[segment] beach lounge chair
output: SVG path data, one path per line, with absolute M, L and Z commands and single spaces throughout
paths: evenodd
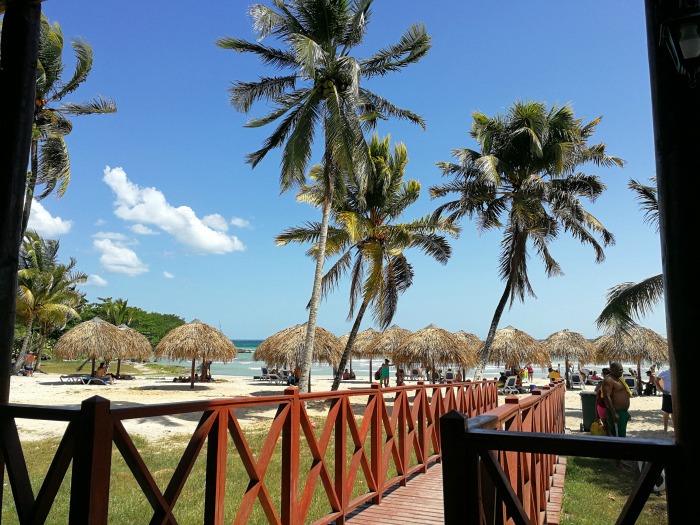
M 86 384 L 86 380 L 92 377 L 85 374 L 68 374 L 66 375 L 60 375 L 60 379 L 62 383 L 82 384 Z
M 627 384 L 628 385 L 633 396 L 635 396 L 638 394 L 637 387 L 637 377 L 626 376 L 622 378 Z
M 288 370 L 280 370 L 279 376 L 277 382 L 280 384 L 289 384 L 290 371 Z
M 570 376 L 571 386 L 572 390 L 574 388 L 579 388 L 583 390 L 584 388 L 584 382 L 582 376 L 582 374 L 578 373 L 572 373 Z
M 497 392 L 502 395 L 518 394 L 521 392 L 517 386 L 517 381 L 518 377 L 514 375 L 507 377 L 505 384 Z
M 448 381 L 454 381 L 455 377 L 454 373 L 452 370 L 448 370 L 445 374 L 445 380 Z
M 262 376 L 259 376 L 259 379 L 265 381 L 278 382 L 280 378 L 279 374 L 274 373 L 270 373 L 268 368 L 266 367 L 261 367 Z

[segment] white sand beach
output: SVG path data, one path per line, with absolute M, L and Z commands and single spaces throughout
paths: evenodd
M 83 400 L 98 395 L 122 406 L 130 406 L 198 400 L 282 394 L 286 386 L 257 380 L 251 377 L 221 376 L 220 380 L 210 383 L 196 383 L 192 390 L 189 383 L 173 382 L 173 377 L 159 377 L 137 376 L 132 380 L 117 380 L 111 385 L 88 385 L 63 383 L 58 374 L 38 373 L 32 377 L 16 376 L 11 377 L 10 402 L 29 405 L 78 407 Z M 632 417 L 627 432 L 628 437 L 673 440 L 673 429 L 670 420 L 668 433 L 664 433 L 661 406 L 661 395 L 653 396 L 634 396 L 631 401 L 630 413 Z M 126 422 L 127 430 L 150 439 L 178 433 L 191 432 L 198 421 L 181 418 L 159 417 Z M 18 419 L 18 426 L 23 441 L 62 435 L 65 425 L 58 422 Z M 580 433 L 583 420 L 581 390 L 577 389 L 566 392 L 566 427 L 572 433 Z M 327 378 L 312 379 L 312 392 L 330 391 L 331 380 Z M 368 388 L 370 383 L 362 380 L 341 383 L 341 389 Z M 275 408 L 263 408 L 251 417 L 251 422 L 258 418 L 274 415 Z M 584 391 L 593 392 L 593 386 L 586 386 Z M 547 380 L 536 380 L 535 383 L 542 384 Z

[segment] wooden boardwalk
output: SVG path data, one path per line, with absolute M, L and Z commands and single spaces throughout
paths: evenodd
M 444 515 L 442 485 L 442 463 L 435 463 L 428 470 L 426 474 L 417 474 L 410 478 L 405 486 L 399 486 L 390 491 L 383 497 L 380 505 L 364 504 L 347 517 L 346 521 L 347 525 L 433 525 L 444 524 Z M 566 466 L 566 457 L 560 456 L 553 476 L 550 497 L 547 507 L 547 513 L 548 519 L 545 525 L 559 525 Z

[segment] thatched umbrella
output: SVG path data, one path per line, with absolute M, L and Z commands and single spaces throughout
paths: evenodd
M 291 369 L 293 364 L 296 365 L 301 362 L 305 346 L 307 322 L 280 331 L 266 338 L 256 349 L 253 355 L 254 360 L 266 362 L 269 366 L 280 368 L 287 366 Z M 312 361 L 318 363 L 327 363 L 336 367 L 342 356 L 344 348 L 339 337 L 317 325 L 314 340 L 314 346 L 312 356 Z
M 195 361 L 200 360 L 207 363 L 214 360 L 228 362 L 236 357 L 238 350 L 230 339 L 219 330 L 196 319 L 191 322 L 175 327 L 166 334 L 157 345 L 155 351 L 156 358 L 165 357 L 175 360 L 191 360 L 191 388 L 194 389 Z
M 371 361 L 373 357 L 377 357 L 377 355 L 371 351 L 372 346 L 378 339 L 382 333 L 371 328 L 367 328 L 356 335 L 351 352 L 350 359 L 350 371 L 352 371 L 352 359 L 353 357 L 361 359 L 366 358 L 370 358 L 370 374 L 371 372 Z M 349 333 L 339 337 L 344 349 L 347 345 L 350 335 Z
M 437 366 L 457 365 L 461 367 L 468 368 L 475 366 L 478 360 L 476 353 L 470 350 L 465 338 L 454 334 L 431 323 L 426 327 L 410 334 L 394 352 L 393 357 L 394 361 L 408 366 L 419 363 L 426 368 L 430 368 L 431 372 L 430 377 L 434 379 L 434 372 Z
M 397 325 L 393 325 L 382 332 L 380 336 L 371 343 L 365 350 L 365 355 L 370 357 L 370 383 L 374 378 L 372 372 L 372 358 L 389 356 L 388 357 L 393 359 L 393 355 L 395 351 L 407 337 L 412 334 L 410 330 L 402 328 Z
M 543 342 L 552 357 L 564 359 L 565 365 L 565 375 L 567 387 L 571 387 L 568 364 L 570 359 L 574 359 L 580 362 L 587 363 L 595 361 L 595 345 L 578 332 L 573 332 L 567 329 L 563 329 L 548 336 Z
M 124 324 L 122 324 L 117 328 L 122 331 L 128 340 L 128 346 L 124 355 L 117 356 L 117 377 L 120 376 L 121 359 L 139 359 L 141 360 L 150 359 L 153 353 L 153 349 L 149 340 L 142 334 L 136 330 Z
M 522 364 L 534 363 L 542 366 L 547 366 L 551 361 L 551 357 L 543 343 L 524 332 L 509 325 L 507 327 L 497 330 L 489 353 L 488 362 L 499 365 L 502 363 L 508 368 L 513 367 L 520 369 Z
M 80 322 L 61 336 L 56 343 L 54 350 L 56 357 L 63 358 L 71 358 L 76 355 L 84 355 L 92 361 L 92 375 L 95 371 L 95 362 L 98 357 L 107 361 L 124 353 L 128 347 L 128 338 L 114 325 L 95 316 L 92 320 Z
M 483 346 L 484 342 L 479 337 L 472 333 L 467 332 L 463 330 L 459 330 L 453 334 L 463 339 L 467 345 L 468 351 L 476 355 L 477 361 L 480 356 L 480 351 Z M 462 374 L 464 378 L 466 375 L 466 368 L 464 368 Z
M 668 342 L 661 335 L 650 329 L 635 324 L 633 327 L 611 333 L 602 336 L 596 340 L 596 355 L 599 362 L 607 361 L 634 362 L 637 366 L 637 377 L 641 379 L 641 362 L 645 361 L 659 365 L 668 364 L 669 358 Z M 641 394 L 641 381 L 637 381 L 638 390 Z

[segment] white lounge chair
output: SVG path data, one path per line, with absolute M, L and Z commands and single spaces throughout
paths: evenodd
M 268 368 L 266 367 L 261 367 L 262 376 L 257 376 L 257 378 L 261 380 L 266 381 L 278 382 L 280 378 L 279 374 L 274 373 L 270 373 Z
M 570 375 L 571 389 L 576 388 L 585 389 L 584 385 L 584 381 L 582 377 L 582 374 L 578 373 L 573 373 Z

